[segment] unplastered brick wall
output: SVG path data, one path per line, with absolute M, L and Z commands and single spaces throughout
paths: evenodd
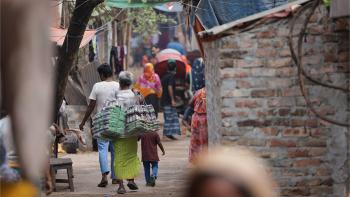
M 333 125 L 319 119 L 309 110 L 301 93 L 297 73 L 297 68 L 293 63 L 288 43 L 289 31 L 292 17 L 268 20 L 265 24 L 240 33 L 224 37 L 215 41 L 204 43 L 206 65 L 209 139 L 210 143 L 217 143 L 229 146 L 244 146 L 254 150 L 265 159 L 272 169 L 272 173 L 279 185 L 281 196 L 310 196 L 317 197 L 324 196 L 331 197 L 335 196 L 344 197 L 348 186 L 349 148 L 348 128 Z M 308 72 L 314 77 L 324 82 L 349 87 L 349 18 L 333 20 L 328 17 L 329 13 L 325 7 L 319 6 L 311 19 L 303 45 L 303 64 Z M 344 122 L 350 122 L 349 116 L 350 108 L 350 97 L 348 93 L 323 87 L 312 83 L 306 80 L 307 92 L 315 108 L 328 117 Z M 303 17 L 297 21 L 295 32 L 299 32 Z

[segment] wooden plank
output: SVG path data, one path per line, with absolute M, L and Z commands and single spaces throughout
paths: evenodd
M 200 32 L 197 34 L 201 37 L 208 36 L 212 36 L 217 35 L 233 27 L 241 24 L 244 23 L 259 19 L 267 16 L 271 14 L 279 12 L 289 8 L 292 6 L 300 4 L 303 4 L 310 1 L 311 0 L 299 0 L 271 9 L 243 18 L 215 27 L 205 31 Z
M 63 165 L 72 164 L 72 160 L 69 158 L 50 158 L 50 165 Z

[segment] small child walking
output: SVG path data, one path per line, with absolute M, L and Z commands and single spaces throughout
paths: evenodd
M 141 143 L 142 157 L 142 161 L 143 163 L 146 182 L 146 186 L 149 186 L 154 187 L 156 183 L 156 181 L 158 174 L 158 164 L 159 160 L 157 147 L 158 145 L 161 150 L 164 156 L 165 155 L 165 151 L 163 146 L 160 140 L 160 137 L 157 132 L 150 132 L 140 136 Z M 151 173 L 151 167 L 152 169 L 152 176 Z

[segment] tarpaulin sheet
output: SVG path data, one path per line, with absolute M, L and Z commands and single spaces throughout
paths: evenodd
M 107 5 L 111 7 L 124 8 L 134 8 L 151 7 L 158 5 L 159 5 L 170 2 L 174 2 L 176 0 L 107 0 Z
M 179 2 L 169 2 L 171 3 L 167 3 L 160 5 L 156 5 L 154 8 L 161 11 L 168 12 L 181 12 L 183 11 L 183 7 L 181 3 Z
M 282 5 L 288 3 L 288 0 L 243 0 L 245 1 L 239 0 L 200 0 L 197 6 L 195 13 L 198 18 L 205 29 L 209 29 L 213 27 L 225 24 L 263 11 Z
M 50 32 L 50 40 L 53 42 L 57 43 L 57 45 L 62 46 L 66 35 L 67 33 L 67 29 L 57 28 L 51 27 Z M 96 32 L 95 30 L 86 30 L 84 33 L 84 35 L 80 45 L 80 48 L 84 47 L 87 43 L 88 44 L 91 39 L 92 39 Z

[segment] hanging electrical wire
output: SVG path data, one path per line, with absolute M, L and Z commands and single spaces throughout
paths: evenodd
M 322 114 L 316 110 L 307 94 L 307 91 L 305 86 L 304 77 L 317 84 L 326 87 L 344 91 L 344 88 L 335 86 L 330 84 L 326 84 L 314 79 L 306 73 L 303 67 L 302 62 L 303 53 L 302 52 L 303 42 L 306 32 L 307 26 L 310 20 L 316 9 L 319 5 L 321 1 L 319 0 L 314 0 L 314 1 L 304 5 L 304 7 L 296 14 L 292 20 L 289 35 L 288 41 L 294 63 L 297 65 L 298 71 L 299 84 L 301 91 L 302 95 L 304 98 L 308 107 L 311 111 L 313 113 L 320 119 L 333 124 L 340 126 L 346 127 L 350 127 L 350 123 L 343 122 L 329 118 Z M 293 33 L 296 20 L 303 13 L 308 9 L 311 11 L 306 15 L 306 19 L 302 25 L 298 38 L 297 53 L 295 52 L 293 44 Z M 345 89 L 346 92 L 349 92 L 349 90 Z

